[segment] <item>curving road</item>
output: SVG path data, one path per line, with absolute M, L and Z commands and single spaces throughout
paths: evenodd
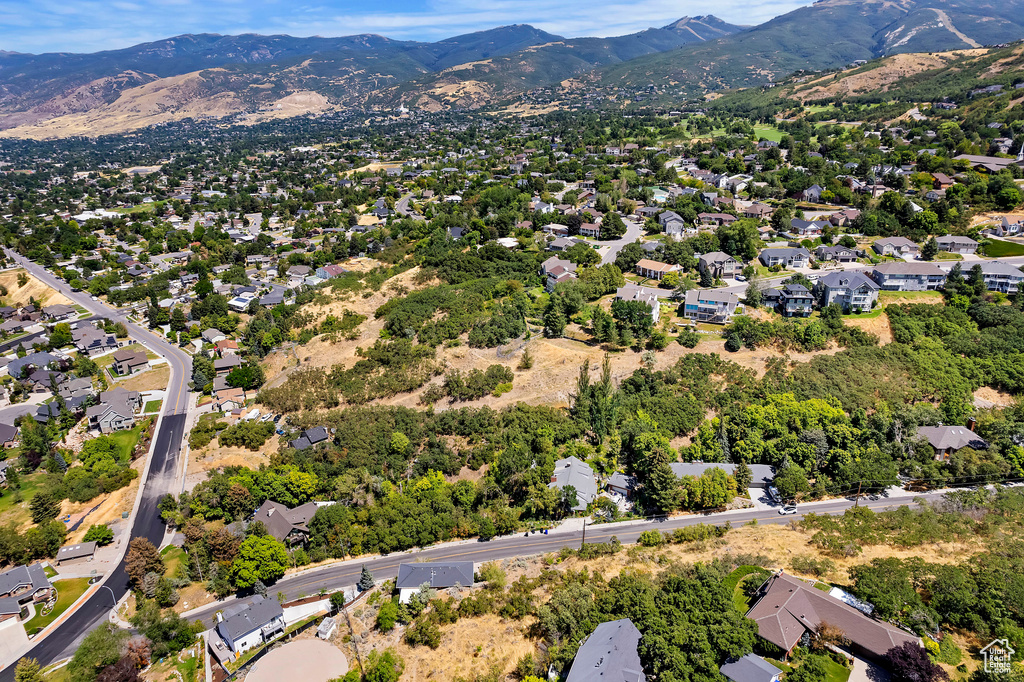
M 356 585 L 364 563 L 377 580 L 396 577 L 400 563 L 428 561 L 466 561 L 483 562 L 559 551 L 563 547 L 580 547 L 584 533 L 576 531 L 546 535 L 538 534 L 509 536 L 486 542 L 467 541 L 400 553 L 373 559 L 346 561 L 284 578 L 271 587 L 272 593 L 283 592 L 287 599 L 316 594 L 322 590 L 331 591 Z M 839 515 L 856 505 L 854 500 L 845 498 L 801 505 L 799 514 L 780 516 L 776 509 L 731 512 L 702 515 L 688 515 L 669 519 L 590 526 L 585 530 L 587 543 L 606 542 L 614 536 L 624 543 L 635 543 L 640 534 L 647 530 L 666 531 L 702 523 L 721 526 L 727 523 L 737 526 L 755 520 L 759 523 L 785 523 L 801 519 L 808 513 Z M 946 491 L 936 491 L 917 496 L 872 500 L 862 497 L 858 504 L 877 510 L 916 505 L 919 499 L 935 501 Z M 185 613 L 189 620 L 201 620 L 209 627 L 213 627 L 216 612 L 225 608 L 225 602 L 217 602 Z M 251 597 L 236 600 L 247 604 Z
M 168 492 L 175 492 L 180 465 L 180 454 L 189 402 L 190 356 L 158 335 L 129 321 L 118 311 L 82 292 L 70 292 L 69 287 L 40 266 L 5 248 L 7 255 L 34 276 L 60 292 L 95 315 L 124 323 L 132 337 L 167 360 L 171 371 L 162 413 L 157 425 L 151 457 L 143 474 L 140 497 L 136 502 L 130 537 L 146 537 L 158 547 L 164 541 L 165 529 L 158 508 L 159 500 Z M 104 587 L 99 589 L 41 641 L 23 655 L 38 659 L 43 666 L 72 654 L 86 633 L 106 620 L 114 602 L 128 592 L 128 581 L 123 562 L 105 578 Z M 0 682 L 14 682 L 14 667 L 12 663 L 0 672 Z
M 627 218 L 623 217 L 623 222 L 627 229 L 625 234 L 620 239 L 611 241 L 603 242 L 598 250 L 601 256 L 601 265 L 609 264 L 614 262 L 620 250 L 626 245 L 634 242 L 640 239 L 645 232 L 643 225 Z
M 410 202 L 414 195 L 413 193 L 408 193 L 398 200 L 395 205 L 395 211 L 402 216 L 417 220 L 424 220 L 424 217 L 414 210 L 410 208 Z

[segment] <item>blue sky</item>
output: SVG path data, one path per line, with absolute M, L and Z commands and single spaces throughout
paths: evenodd
M 737 24 L 757 24 L 808 3 L 789 0 L 623 0 L 597 5 L 576 0 L 460 0 L 417 2 L 405 0 L 171 0 L 0 0 L 0 50 L 27 52 L 88 52 L 118 48 L 185 33 L 284 33 L 297 36 L 339 36 L 360 33 L 376 33 L 399 39 L 434 40 L 505 24 L 526 23 L 567 37 L 619 35 L 668 23 L 686 15 L 713 14 Z

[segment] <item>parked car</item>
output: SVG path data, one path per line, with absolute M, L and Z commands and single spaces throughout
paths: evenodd
M 747 280 L 745 276 L 738 274 L 733 278 L 737 281 L 742 282 L 743 282 Z
M 793 505 L 787 505 L 778 510 L 779 515 L 791 515 L 797 513 L 797 507 Z

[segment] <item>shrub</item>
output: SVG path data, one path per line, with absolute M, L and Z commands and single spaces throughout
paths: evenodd
M 104 546 L 110 544 L 113 540 L 113 531 L 105 524 L 99 525 L 92 525 L 86 533 L 83 540 L 87 542 L 94 541 L 99 545 Z
M 642 532 L 638 539 L 639 544 L 646 547 L 653 547 L 661 545 L 665 543 L 665 539 L 659 531 L 652 530 Z
M 398 617 L 398 605 L 393 601 L 387 601 L 381 607 L 378 612 L 376 619 L 376 628 L 383 632 L 390 632 L 394 627 Z
M 681 345 L 687 348 L 695 348 L 699 343 L 701 336 L 698 332 L 690 329 L 682 329 L 677 338 L 677 342 Z

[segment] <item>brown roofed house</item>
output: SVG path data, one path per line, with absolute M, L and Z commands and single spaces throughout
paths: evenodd
M 127 349 L 120 349 L 112 355 L 115 369 L 120 376 L 129 375 L 148 366 L 148 358 L 144 352 Z
M 921 643 L 916 636 L 885 623 L 873 619 L 852 606 L 793 577 L 780 573 L 769 578 L 759 591 L 759 599 L 746 615 L 758 624 L 759 635 L 789 654 L 805 634 L 815 632 L 824 623 L 841 630 L 848 641 L 850 652 L 876 662 L 881 661 L 890 649 L 908 642 Z

